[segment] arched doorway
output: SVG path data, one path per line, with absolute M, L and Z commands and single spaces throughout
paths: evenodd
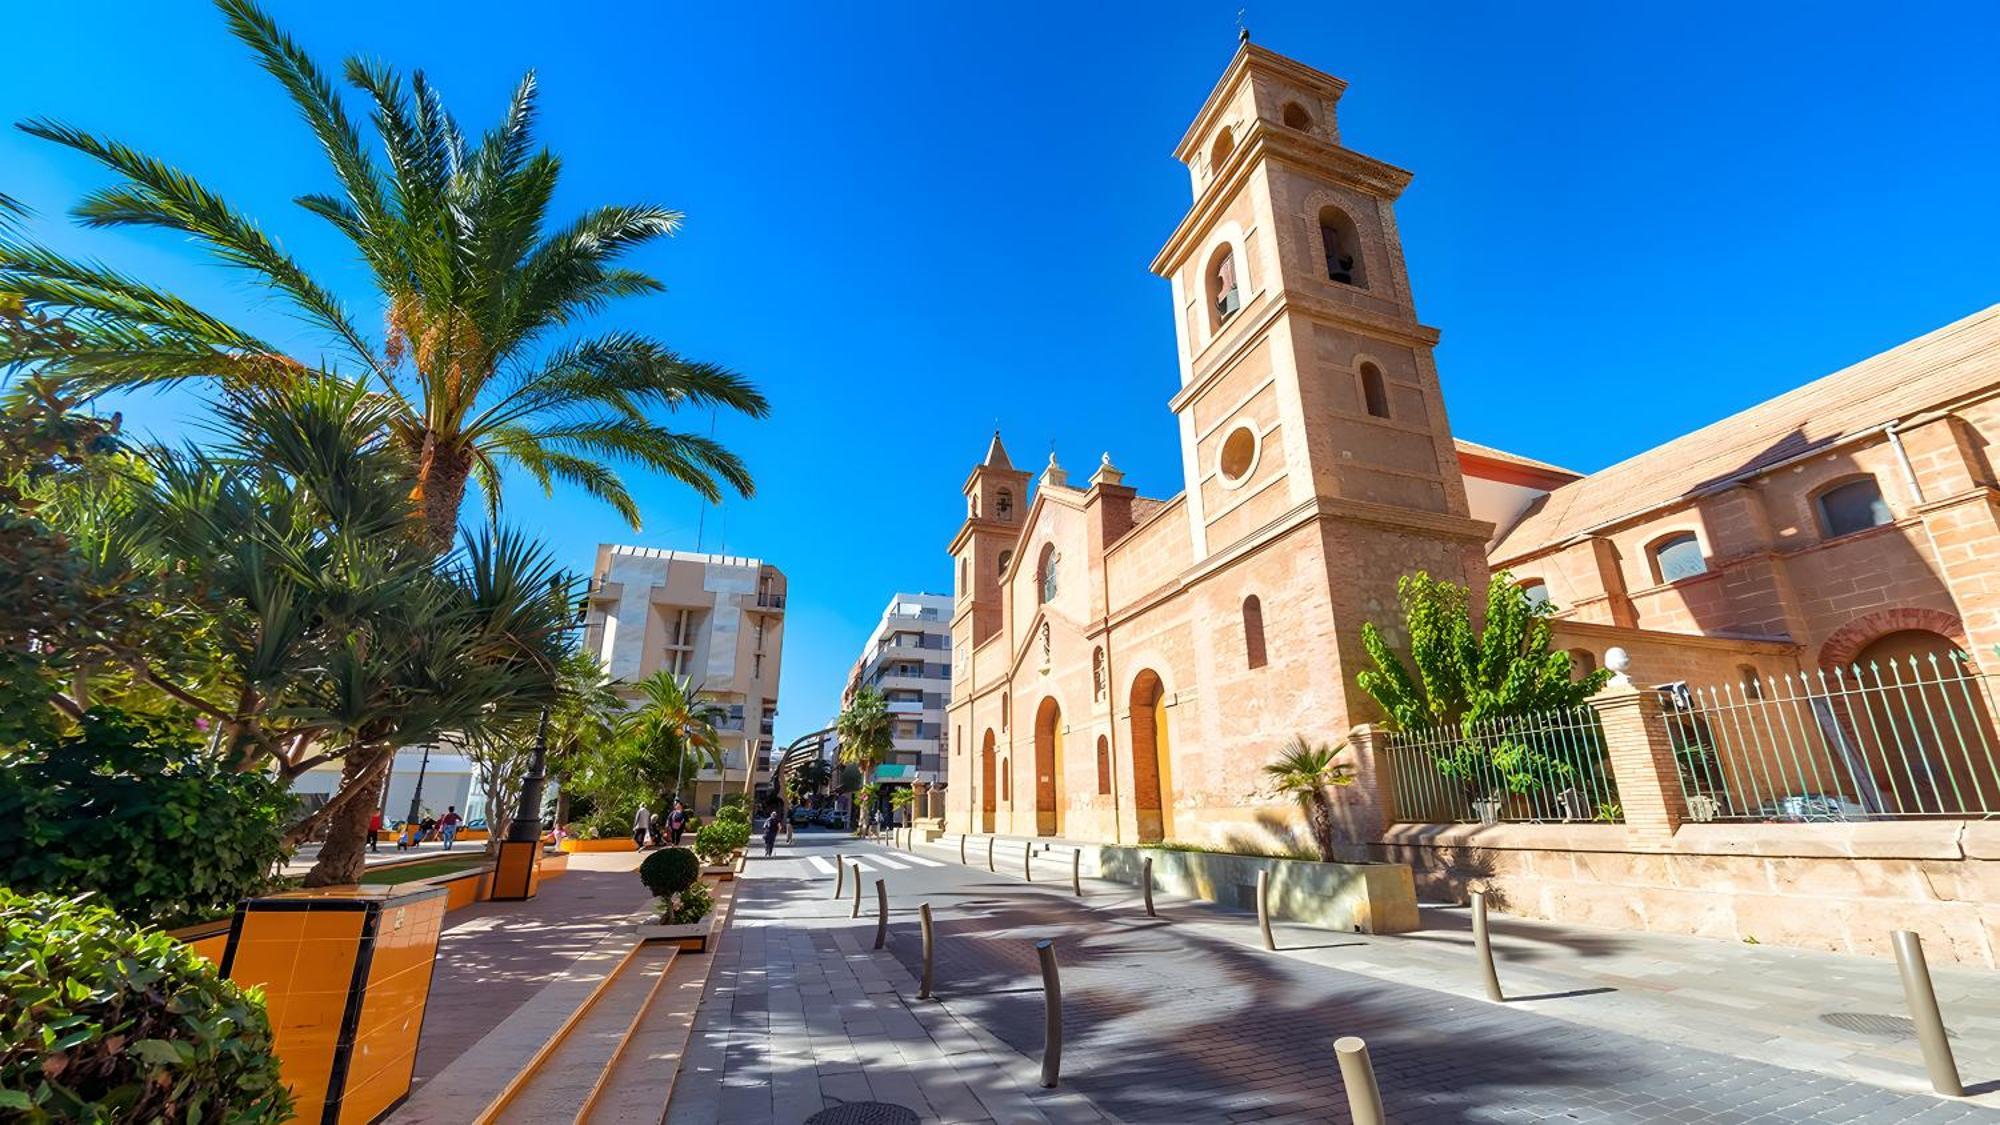
M 1036 834 L 1047 836 L 1060 835 L 1062 828 L 1062 739 L 1060 707 L 1052 696 L 1043 700 L 1038 710 L 1035 729 L 1036 817 Z
M 996 737 L 990 727 L 984 734 L 981 756 L 980 804 L 979 813 L 980 831 L 989 834 L 994 833 L 997 804 L 996 774 L 997 762 Z
M 1141 672 L 1133 684 L 1129 704 L 1130 739 L 1137 834 L 1140 843 L 1155 843 L 1168 839 L 1172 828 L 1170 806 L 1165 797 L 1172 792 L 1169 727 L 1165 704 L 1166 694 L 1160 677 L 1149 669 Z
M 1854 658 L 1859 682 L 1877 688 L 1867 692 L 1867 706 L 1857 741 L 1865 745 L 1876 792 L 1858 794 L 1869 810 L 1908 814 L 1957 815 L 2000 806 L 2000 777 L 1996 777 L 1991 758 L 2000 752 L 1982 684 L 1972 677 L 1961 647 L 1945 635 L 1922 629 L 1906 629 L 1885 634 L 1867 644 Z

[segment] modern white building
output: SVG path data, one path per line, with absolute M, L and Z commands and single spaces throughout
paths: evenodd
M 850 673 L 842 705 L 846 706 L 863 686 L 872 686 L 883 692 L 893 719 L 893 751 L 889 760 L 877 766 L 872 780 L 881 785 L 941 784 L 947 747 L 945 713 L 951 690 L 951 595 L 899 593 L 891 599 Z
M 419 814 L 441 815 L 449 808 L 456 808 L 468 822 L 493 819 L 505 822 L 514 814 L 512 807 L 499 811 L 497 818 L 489 816 L 473 762 L 451 746 L 405 748 L 398 751 L 391 769 L 385 794 L 377 799 L 388 824 L 403 821 L 411 811 L 413 799 L 419 802 Z M 302 773 L 293 783 L 293 791 L 303 799 L 308 810 L 322 806 L 339 788 L 342 763 L 336 760 Z
M 683 795 L 697 811 L 712 812 L 725 792 L 760 795 L 768 784 L 772 738 L 777 709 L 787 579 L 776 567 L 754 558 L 605 544 L 599 546 L 590 591 L 584 645 L 603 662 L 615 689 L 631 703 L 639 699 L 637 684 L 662 670 L 684 679 L 692 691 L 720 706 L 724 770 L 702 769 Z

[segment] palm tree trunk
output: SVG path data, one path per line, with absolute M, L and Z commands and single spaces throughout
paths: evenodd
M 433 436 L 427 435 L 418 451 L 417 480 L 413 495 L 422 515 L 427 543 L 438 555 L 449 551 L 456 540 L 459 515 L 467 489 L 473 459 L 466 451 L 439 447 Z
M 371 794 L 375 789 L 374 770 L 391 751 L 377 748 L 352 752 L 343 760 L 341 787 L 333 800 L 339 803 L 326 818 L 327 832 L 316 863 L 303 879 L 304 887 L 317 887 L 358 883 L 365 866 L 368 826 L 373 810 L 370 801 L 356 798 L 363 787 Z

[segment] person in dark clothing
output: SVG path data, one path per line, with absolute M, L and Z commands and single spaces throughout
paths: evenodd
M 773 855 L 780 822 L 779 814 L 774 809 L 767 818 L 764 833 L 765 853 L 767 857 Z
M 679 847 L 686 828 L 687 814 L 684 807 L 680 801 L 675 801 L 667 819 L 667 825 L 673 846 Z

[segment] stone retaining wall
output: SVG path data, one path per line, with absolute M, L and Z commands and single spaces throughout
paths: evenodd
M 1339 863 L 1107 845 L 1084 845 L 1084 865 L 1100 878 L 1138 885 L 1145 856 L 1153 859 L 1154 890 L 1212 901 L 1240 909 L 1255 909 L 1255 886 L 1259 869 L 1270 870 L 1270 906 L 1273 919 L 1297 921 L 1340 931 L 1384 934 L 1406 932 L 1420 928 L 1412 870 L 1401 862 Z

